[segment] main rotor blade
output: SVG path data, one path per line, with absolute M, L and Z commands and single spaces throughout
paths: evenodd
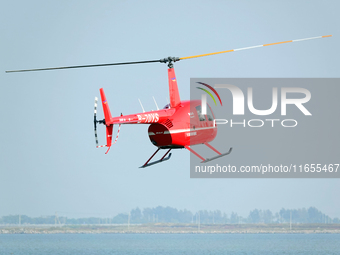
M 204 54 L 191 56 L 179 58 L 181 60 L 195 58 L 207 56 L 219 54 L 231 52 L 245 50 L 262 47 L 264 46 L 268 46 L 280 44 L 294 42 L 309 40 L 323 38 L 327 37 L 331 37 L 333 35 L 326 35 L 324 36 L 320 36 L 308 38 L 303 39 L 299 39 L 287 41 L 273 43 L 260 45 L 248 47 L 235 49 L 224 51 L 217 52 Z
M 71 66 L 59 67 L 45 68 L 33 69 L 15 70 L 6 71 L 6 73 L 19 72 L 39 71 L 51 70 L 66 69 L 82 68 L 89 67 L 95 67 L 108 66 L 119 65 L 136 64 L 147 63 L 160 62 L 163 60 L 148 60 L 150 61 L 145 61 L 127 62 L 115 63 L 101 64 L 89 65 Z
M 175 62 L 181 60 L 201 57 L 219 54 L 231 52 L 244 50 L 262 47 L 292 42 L 295 42 L 316 39 L 330 37 L 333 35 L 324 35 L 326 36 L 322 36 L 300 39 L 273 43 L 241 48 L 224 51 L 217 52 L 204 54 L 185 57 L 180 58 L 174 57 L 170 57 L 162 59 L 157 60 L 139 61 L 132 62 L 110 63 L 104 64 L 86 65 L 72 66 L 58 67 L 46 68 L 32 69 L 14 70 L 6 71 L 6 73 L 19 72 L 40 71 L 50 70 L 69 69 L 81 68 L 92 67 L 100 67 L 104 66 L 123 65 L 133 64 L 152 63 L 158 62 L 163 63 L 169 63 L 169 68 L 172 68 L 172 62 Z

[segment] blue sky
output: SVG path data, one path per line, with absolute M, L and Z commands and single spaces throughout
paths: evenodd
M 123 125 L 118 143 L 105 155 L 105 149 L 95 149 L 93 130 L 93 109 L 94 97 L 99 95 L 99 88 L 104 88 L 113 115 L 141 112 L 138 97 L 147 111 L 155 108 L 152 96 L 156 98 L 158 105 L 167 105 L 168 90 L 166 64 L 152 64 L 41 72 L 5 74 L 5 70 L 160 59 L 169 56 L 181 57 L 281 41 L 333 34 L 331 38 L 261 48 L 177 62 L 175 68 L 181 99 L 190 99 L 189 84 L 191 77 L 339 77 L 339 28 L 339 1 L 267 1 L 53 1 L 12 1 L 3 3 L 0 12 L 1 45 L 0 50 L 0 101 L 2 112 L 0 142 L 0 216 L 11 214 L 25 214 L 35 216 L 53 214 L 57 211 L 79 216 L 83 213 L 92 214 L 98 213 L 112 215 L 137 207 L 169 206 L 196 211 L 202 209 L 212 210 L 217 209 L 227 212 L 235 211 L 245 215 L 254 208 L 277 211 L 283 207 L 292 208 L 315 206 L 332 216 L 340 217 L 340 206 L 337 199 L 340 190 L 339 179 L 189 179 L 189 151 L 177 150 L 168 162 L 144 169 L 138 169 L 156 149 L 150 142 L 147 133 L 147 125 Z M 104 127 L 99 138 L 104 140 Z

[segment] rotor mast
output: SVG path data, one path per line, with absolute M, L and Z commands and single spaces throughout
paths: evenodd
M 179 60 L 181 59 L 177 57 L 173 57 L 169 56 L 168 58 L 160 59 L 160 63 L 168 63 L 168 68 L 170 68 L 168 69 L 173 68 L 173 62 L 181 61 Z

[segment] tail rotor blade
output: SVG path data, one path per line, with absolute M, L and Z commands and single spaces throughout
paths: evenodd
M 95 97 L 94 110 L 94 130 L 95 136 L 96 146 L 98 146 L 98 142 L 97 131 L 97 121 L 96 117 L 97 111 L 97 105 L 98 99 L 99 98 Z

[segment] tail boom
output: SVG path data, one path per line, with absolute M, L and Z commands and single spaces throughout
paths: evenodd
M 161 123 L 165 121 L 174 114 L 175 110 L 173 109 L 164 109 L 156 111 L 152 111 L 141 113 L 126 115 L 122 115 L 118 117 L 113 117 L 111 122 L 107 123 L 108 124 L 144 124 Z

